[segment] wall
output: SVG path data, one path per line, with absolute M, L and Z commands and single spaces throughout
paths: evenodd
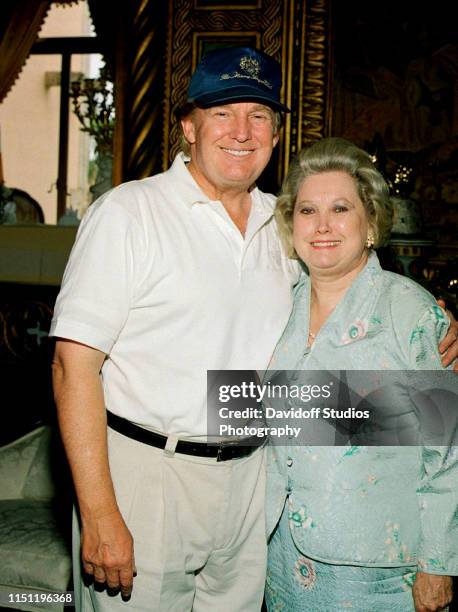
M 23 189 L 40 203 L 44 211 L 46 223 L 55 223 L 57 214 L 57 199 L 56 186 L 58 163 L 59 108 L 60 88 L 56 77 L 60 70 L 60 55 L 32 55 L 28 59 L 14 86 L 0 107 L 0 118 L 4 179 L 7 186 Z M 88 202 L 82 200 L 87 192 L 87 169 L 89 149 L 88 137 L 80 131 L 76 117 L 70 112 L 68 178 L 69 196 L 68 205 L 86 207 Z M 40 32 L 39 37 L 72 36 L 89 36 L 91 27 L 87 5 L 83 2 L 69 7 L 52 6 Z M 72 57 L 72 72 L 88 72 L 88 56 L 79 56 Z M 47 86 L 46 73 L 55 73 L 48 77 Z M 50 77 L 55 84 L 49 85 Z

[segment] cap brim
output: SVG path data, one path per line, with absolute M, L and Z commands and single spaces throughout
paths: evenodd
M 188 101 L 193 103 L 202 108 L 207 108 L 221 104 L 246 101 L 259 101 L 277 111 L 288 113 L 292 111 L 289 108 L 268 95 L 268 93 L 264 94 L 260 93 L 258 89 L 254 90 L 247 87 L 237 87 L 222 90 L 218 92 L 213 92 L 210 94 L 199 96 L 193 99 L 188 99 Z

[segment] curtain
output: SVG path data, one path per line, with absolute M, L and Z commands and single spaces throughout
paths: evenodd
M 0 7 L 0 104 L 4 99 L 16 80 L 29 54 L 31 48 L 37 37 L 51 3 L 51 0 L 3 0 Z
M 117 47 L 119 27 L 122 22 L 123 6 L 124 2 L 120 2 L 116 3 L 111 0 L 88 0 L 88 4 L 91 17 L 97 36 L 100 42 L 104 58 L 112 76 L 114 79 L 117 51 Z

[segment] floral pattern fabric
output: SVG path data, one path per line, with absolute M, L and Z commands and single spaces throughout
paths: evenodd
M 284 579 L 280 573 L 311 579 L 304 559 L 313 559 L 317 583 L 326 572 L 320 564 L 333 566 L 334 577 L 352 567 L 355 573 L 379 569 L 398 571 L 399 584 L 405 583 L 405 570 L 414 566 L 431 573 L 458 575 L 458 454 L 456 448 L 419 446 L 345 447 L 271 445 L 268 449 L 267 532 L 271 535 L 285 507 L 285 513 L 271 540 L 271 551 L 279 541 L 286 547 L 285 537 L 291 538 L 298 553 L 282 559 L 286 564 L 282 570 L 275 553 L 269 565 L 270 584 Z M 424 374 L 417 370 L 442 370 L 437 342 L 445 335 L 449 321 L 431 295 L 410 279 L 382 270 L 376 256 L 372 254 L 367 264 L 318 333 L 312 347 L 305 346 L 309 324 L 310 286 L 306 275 L 297 287 L 292 315 L 275 351 L 270 370 L 302 370 L 301 376 L 306 380 L 308 370 L 357 370 L 404 370 L 420 388 Z M 287 610 L 339 610 L 345 608 L 304 606 L 286 605 Z M 396 389 L 391 389 L 392 406 L 403 406 L 407 399 Z M 271 610 L 282 609 L 273 602 L 277 595 L 271 597 Z M 381 609 L 398 610 L 390 604 Z M 380 608 L 369 607 L 356 609 L 375 610 Z
M 347 565 L 342 566 L 324 563 L 307 557 L 297 547 L 291 535 L 290 525 L 288 519 L 289 511 L 286 506 L 280 522 L 269 546 L 268 570 L 266 585 L 266 602 L 269 612 L 343 612 L 347 611 L 358 612 L 414 612 L 411 590 L 417 568 L 408 566 L 392 568 L 370 568 Z

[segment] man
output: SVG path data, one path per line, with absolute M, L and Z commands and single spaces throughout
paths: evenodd
M 274 197 L 260 192 L 254 183 L 265 167 L 278 140 L 279 112 L 289 110 L 280 103 L 281 72 L 273 58 L 248 47 L 214 51 L 200 63 L 189 86 L 189 107 L 181 122 L 190 150 L 190 162 L 179 154 L 168 173 L 117 187 L 93 205 L 83 221 L 67 267 L 51 330 L 58 338 L 54 366 L 55 395 L 62 434 L 74 478 L 81 522 L 81 550 L 84 572 L 128 596 L 136 573 L 130 602 L 81 586 L 82 609 L 121 610 L 257 610 L 261 607 L 265 575 L 266 549 L 263 510 L 264 484 L 263 449 L 240 443 L 219 450 L 206 444 L 206 369 L 265 369 L 291 309 L 291 289 L 297 278 L 297 268 L 282 254 L 273 221 Z M 140 434 L 130 424 L 141 425 Z
M 117 187 L 92 206 L 82 223 L 66 270 L 50 333 L 58 337 L 53 367 L 55 394 L 63 441 L 69 458 L 78 499 L 83 570 L 99 584 L 121 593 L 128 602 L 74 579 L 78 610 L 90 610 L 251 611 L 260 610 L 264 586 L 266 555 L 263 508 L 264 487 L 263 450 L 241 442 L 217 447 L 206 443 L 206 371 L 212 369 L 265 369 L 291 309 L 291 289 L 297 279 L 297 269 L 282 253 L 273 220 L 274 198 L 257 190 L 255 182 L 267 164 L 278 140 L 279 112 L 289 111 L 280 101 L 281 75 L 279 65 L 270 57 L 252 48 L 230 48 L 210 52 L 197 67 L 188 90 L 189 107 L 182 118 L 183 133 L 189 148 L 190 160 L 180 154 L 166 173 Z M 79 570 L 79 540 L 76 532 L 74 567 Z

